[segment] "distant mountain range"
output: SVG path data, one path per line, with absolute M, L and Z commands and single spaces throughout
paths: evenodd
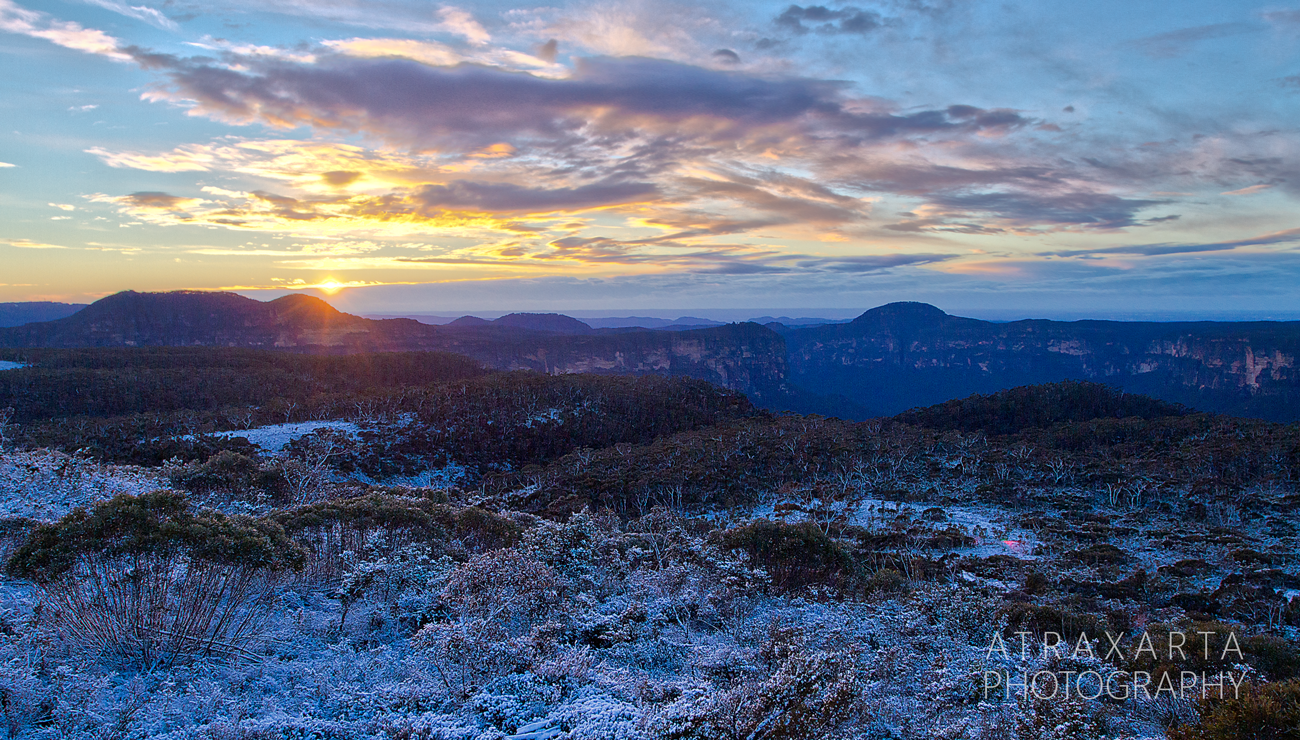
M 895 303 L 870 310 L 850 322 L 793 327 L 780 322 L 731 324 L 709 328 L 672 331 L 628 328 L 598 328 L 561 314 L 514 314 L 489 321 L 468 316 L 441 327 L 406 319 L 373 320 L 341 313 L 320 299 L 296 294 L 265 303 L 225 292 L 127 293 L 113 295 L 61 319 L 0 329 L 0 347 L 232 346 L 330 353 L 437 349 L 465 354 L 492 368 L 564 372 L 687 375 L 743 391 L 764 407 L 858 417 L 891 415 L 912 408 L 1018 386 L 1073 379 L 1099 381 L 1197 409 L 1281 421 L 1300 420 L 1300 375 L 1296 368 L 1300 322 L 1141 322 L 1032 320 L 997 323 L 953 316 L 925 303 Z
M 1028 320 L 996 323 L 948 315 L 936 307 L 921 303 L 896 303 L 869 310 L 850 323 L 782 331 L 787 343 L 791 382 L 824 394 L 844 394 L 874 415 L 888 415 L 978 393 L 989 393 L 1012 387 L 1073 379 L 1098 381 L 1196 409 L 1280 421 L 1300 420 L 1300 374 L 1295 361 L 1300 350 L 1300 322 L 1145 322 Z
M 42 322 L 55 320 L 69 316 L 86 307 L 86 304 L 74 304 L 51 302 L 12 302 L 8 303 L 0 303 L 0 327 L 12 327 L 34 322 Z
M 653 329 L 682 330 L 724 325 L 728 322 L 693 316 L 681 316 L 675 319 L 641 316 L 619 317 L 582 317 L 577 320 L 591 329 Z M 462 325 L 494 323 L 509 317 L 504 316 L 499 319 L 491 320 L 472 315 L 459 317 L 433 314 L 410 313 L 406 314 L 366 314 L 366 318 L 377 319 L 410 318 L 425 324 L 440 325 L 456 324 Z M 759 316 L 745 319 L 746 321 L 765 325 L 774 322 L 792 327 L 839 323 L 845 323 L 851 319 L 831 319 L 820 317 L 786 317 Z M 511 316 L 536 316 L 549 314 L 511 314 Z
M 201 292 L 141 293 L 128 291 L 109 296 L 64 319 L 0 329 L 0 347 L 220 346 L 332 353 L 372 351 L 441 350 L 464 354 L 494 369 L 524 369 L 550 373 L 662 374 L 695 377 L 746 393 L 760 402 L 779 407 L 820 409 L 797 398 L 798 391 L 785 388 L 786 367 L 783 337 L 757 324 L 734 324 L 690 331 L 658 331 L 594 330 L 576 319 L 556 314 L 515 314 L 490 322 L 475 318 L 437 327 L 408 319 L 372 320 L 339 312 L 323 300 L 299 293 L 264 303 L 231 293 Z

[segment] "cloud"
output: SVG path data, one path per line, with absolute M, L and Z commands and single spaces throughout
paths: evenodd
M 149 94 L 152 99 L 165 99 L 192 104 L 191 113 L 242 124 L 258 122 L 280 127 L 305 126 L 367 133 L 392 143 L 432 150 L 478 146 L 516 138 L 559 140 L 584 130 L 675 134 L 691 133 L 683 124 L 697 121 L 700 135 L 738 140 L 758 127 L 785 126 L 795 129 L 824 129 L 840 135 L 878 139 L 913 134 L 964 134 L 1017 128 L 1029 122 L 1014 111 L 960 106 L 903 114 L 864 109 L 846 97 L 843 83 L 795 77 L 773 78 L 643 58 L 598 58 L 581 60 L 569 78 L 557 79 L 508 69 L 450 62 L 452 57 L 422 42 L 336 41 L 339 50 L 378 58 L 337 57 L 312 64 L 249 57 L 238 68 L 208 60 L 134 51 L 142 66 L 162 72 L 172 84 Z M 385 56 L 388 52 L 423 56 L 428 64 Z
M 418 0 L 254 0 L 210 0 L 202 3 L 185 3 L 191 8 L 212 14 L 243 15 L 253 13 L 270 13 L 284 15 L 301 25 L 304 19 L 310 26 L 319 27 L 332 22 L 360 28 L 391 30 L 402 34 L 423 35 L 450 33 L 464 36 L 463 29 L 453 19 L 450 24 L 441 16 L 439 4 Z M 285 19 L 270 19 L 268 23 L 275 24 Z
M 1223 195 L 1237 196 L 1244 195 L 1252 195 L 1272 188 L 1275 186 L 1269 182 L 1264 184 L 1259 184 L 1231 191 L 1220 193 Z
M 200 145 L 182 147 L 169 154 L 159 155 L 147 155 L 129 152 L 111 152 L 101 147 L 92 147 L 84 152 L 100 157 L 109 167 L 138 169 L 148 171 L 165 172 L 206 171 L 215 159 L 204 150 L 208 148 Z
M 119 61 L 131 61 L 131 56 L 121 50 L 121 42 L 99 30 L 85 28 L 76 23 L 56 20 L 43 13 L 25 9 L 8 0 L 0 0 L 0 30 L 42 39 L 66 48 L 107 57 Z
M 345 187 L 355 182 L 363 177 L 363 173 L 354 171 L 338 170 L 320 173 L 321 179 L 329 185 L 333 187 Z
M 492 213 L 543 213 L 585 210 L 636 201 L 654 200 L 657 195 L 656 187 L 650 183 L 628 182 L 605 182 L 567 188 L 529 188 L 509 183 L 497 183 L 462 180 L 442 185 L 426 185 L 413 194 L 413 199 L 429 209 L 438 209 Z
M 13 247 L 27 249 L 55 249 L 57 250 L 68 249 L 68 247 L 32 241 L 25 239 L 0 239 L 0 244 L 4 244 Z
M 884 271 L 895 267 L 931 264 L 955 259 L 957 255 L 947 254 L 890 254 L 884 255 L 853 256 L 799 261 L 798 266 L 805 269 L 817 269 L 841 273 L 870 273 Z
M 841 84 L 806 80 L 770 80 L 648 59 L 597 59 L 584 61 L 569 79 L 554 80 L 523 73 L 464 64 L 440 67 L 403 60 L 338 58 L 319 64 L 293 64 L 276 60 L 257 60 L 247 72 L 202 60 L 136 52 L 143 67 L 160 70 L 172 81 L 171 91 L 154 93 L 154 98 L 194 101 L 193 112 L 239 123 L 260 122 L 283 127 L 311 125 L 317 128 L 362 131 L 398 143 L 437 149 L 458 144 L 482 145 L 513 136 L 560 137 L 603 118 L 634 117 L 645 123 L 675 124 L 695 116 L 759 125 L 786 122 L 817 112 L 840 113 L 834 99 Z
M 122 15 L 136 19 L 165 30 L 174 31 L 179 30 L 179 26 L 173 21 L 158 10 L 145 6 L 131 6 L 117 0 L 86 0 L 86 2 Z
M 740 64 L 741 60 L 740 56 L 733 50 L 725 48 L 720 48 L 711 53 L 712 58 L 720 64 L 731 65 L 735 65 Z
M 265 246 L 248 246 L 241 248 L 195 247 L 186 249 L 186 253 L 208 256 L 261 256 L 299 258 L 315 258 L 325 256 L 349 256 L 369 254 L 382 250 L 388 245 L 373 241 L 333 240 L 322 242 L 294 243 L 291 248 L 270 249 Z M 403 244 L 402 247 L 418 249 L 425 248 L 424 244 Z
M 430 66 L 448 66 L 457 64 L 464 60 L 464 55 L 451 47 L 437 42 L 408 39 L 368 38 L 352 38 L 340 40 L 328 40 L 323 43 L 328 48 L 346 55 L 361 58 L 399 57 L 414 60 Z
M 202 202 L 200 199 L 181 197 L 162 192 L 137 192 L 114 199 L 118 203 L 137 209 L 144 209 L 170 211 L 178 211 L 195 204 Z
M 1245 247 L 1274 245 L 1300 242 L 1300 228 L 1293 228 L 1241 240 L 1199 244 L 1157 244 L 1131 245 L 1097 249 L 1069 250 L 1040 253 L 1040 256 L 1072 257 L 1110 254 L 1121 255 L 1160 256 L 1177 254 L 1230 251 Z
M 214 52 L 228 59 L 237 60 L 241 58 L 272 58 L 307 64 L 313 63 L 317 57 L 311 53 L 282 47 L 233 42 L 227 39 L 220 39 L 205 35 L 200 41 L 192 42 L 186 42 L 186 45 Z
M 219 143 L 185 145 L 164 153 L 112 152 L 99 147 L 86 150 L 112 167 L 158 172 L 199 172 L 216 171 L 231 172 L 288 183 L 308 191 L 333 192 L 339 187 L 358 186 L 377 192 L 424 183 L 441 178 L 442 167 L 430 158 L 393 152 L 379 152 L 348 144 L 280 139 L 258 140 L 241 140 L 226 138 Z
M 773 21 L 779 27 L 800 35 L 812 32 L 823 34 L 866 34 L 882 26 L 883 22 L 881 16 L 877 13 L 849 6 L 833 10 L 823 6 L 806 6 L 791 5 Z
M 935 194 L 929 199 L 937 205 L 963 213 L 986 213 L 1012 224 L 1025 226 L 1039 224 L 1070 226 L 1094 229 L 1118 229 L 1139 225 L 1136 214 L 1140 210 L 1165 203 L 1165 201 L 1125 198 L 1111 194 L 1086 191 L 1059 193 L 995 192 L 964 194 Z
M 568 78 L 557 78 L 495 67 L 451 62 L 451 52 L 422 42 L 384 42 L 354 39 L 333 44 L 343 54 L 309 63 L 262 57 L 243 59 L 238 68 L 205 60 L 135 52 L 143 66 L 161 71 L 172 83 L 153 97 L 192 101 L 192 113 L 236 122 L 364 133 L 393 145 L 413 147 L 432 156 L 459 155 L 459 164 L 442 166 L 419 198 L 398 194 L 387 201 L 405 215 L 435 206 L 495 213 L 535 212 L 549 203 L 557 210 L 600 207 L 655 196 L 664 209 L 706 199 L 757 211 L 741 220 L 770 223 L 839 224 L 865 219 L 868 208 L 838 189 L 888 186 L 849 177 L 835 177 L 835 186 L 792 192 L 793 179 L 751 177 L 759 158 L 820 169 L 832 161 L 875 162 L 884 167 L 891 157 L 874 157 L 863 149 L 906 137 L 961 139 L 1002 136 L 1032 122 L 1014 110 L 955 105 L 939 109 L 899 112 L 882 102 L 851 99 L 842 83 L 805 78 L 765 76 L 642 58 L 598 58 L 581 60 Z M 917 173 L 927 168 L 942 187 L 952 187 L 959 171 L 967 183 L 1005 184 L 1010 177 L 1045 179 L 1044 170 L 1011 172 L 941 170 L 911 158 L 892 172 L 893 185 L 911 178 L 916 194 L 926 196 L 936 188 Z M 166 170 L 206 170 L 214 166 L 212 149 L 193 147 L 162 156 L 131 155 L 92 150 L 111 165 Z M 448 182 L 447 172 L 486 166 L 489 158 L 511 159 L 496 169 L 497 177 Z M 366 165 L 343 164 L 311 170 L 311 182 L 341 185 L 321 173 L 368 173 Z M 696 176 L 690 163 L 714 157 L 711 176 Z M 535 187 L 501 185 L 520 177 L 554 181 Z M 300 174 L 293 181 L 298 187 L 312 187 Z
M 51 207 L 65 211 L 75 211 L 76 207 L 70 204 L 48 203 L 47 205 Z
M 474 64 L 514 71 L 525 71 L 544 77 L 566 77 L 570 70 L 555 63 L 554 54 L 548 55 L 545 46 L 536 56 L 502 48 L 480 47 L 467 50 L 428 40 L 381 38 L 351 38 L 324 41 L 322 46 L 336 53 L 361 59 L 395 58 L 409 59 L 432 67 L 448 67 L 463 63 Z
M 282 54 L 223 47 L 219 57 L 185 57 L 132 49 L 133 58 L 162 81 L 148 96 L 189 106 L 190 114 L 243 124 L 312 128 L 313 139 L 223 140 L 155 153 L 88 150 L 111 166 L 162 172 L 236 173 L 256 178 L 237 191 L 206 187 L 205 198 L 168 209 L 123 199 L 117 205 L 146 221 L 369 239 L 378 229 L 415 239 L 457 233 L 512 246 L 473 255 L 473 261 L 544 261 L 545 245 L 567 238 L 612 240 L 582 243 L 589 249 L 731 253 L 723 240 L 755 242 L 886 239 L 905 245 L 952 236 L 1125 229 L 1158 223 L 1143 212 L 1171 201 L 1125 194 L 1169 190 L 1164 180 L 1176 175 L 1182 190 L 1203 192 L 1205 183 L 1273 182 L 1289 164 L 1285 131 L 1253 149 L 1202 136 L 1185 145 L 1144 148 L 1120 160 L 1113 148 L 1086 146 L 1067 152 L 1039 141 L 1038 121 L 1015 109 L 956 104 L 910 109 L 859 94 L 840 81 L 757 72 L 702 55 L 699 65 L 638 57 L 575 58 L 571 69 L 538 56 L 410 39 L 350 38 Z M 727 269 L 793 269 L 793 263 L 747 259 Z M 821 6 L 792 6 L 812 34 L 821 17 Z M 843 262 L 837 270 L 873 269 L 870 263 Z M 836 24 L 851 9 L 835 9 Z M 327 139 L 355 135 L 345 145 Z
M 204 187 L 205 199 L 162 192 L 139 192 L 123 196 L 93 195 L 90 200 L 115 204 L 121 212 L 139 220 L 161 225 L 205 225 L 244 231 L 267 231 L 345 239 L 360 234 L 383 234 L 392 239 L 417 234 L 445 233 L 462 237 L 473 235 L 535 233 L 548 227 L 546 213 L 607 207 L 614 201 L 631 198 L 642 189 L 607 186 L 590 189 L 524 189 L 487 183 L 454 181 L 448 185 L 394 190 L 375 194 L 340 191 L 337 186 L 321 185 L 321 195 L 298 197 L 265 190 L 233 191 L 211 186 Z M 528 215 L 531 222 L 520 221 L 520 215 Z
M 143 191 L 121 196 L 113 196 L 100 193 L 84 196 L 92 202 L 109 203 L 118 206 L 121 212 L 141 221 L 166 224 L 177 223 L 191 223 L 196 220 L 192 212 L 207 203 L 204 199 L 180 196 L 158 191 Z
M 684 178 L 679 182 L 696 198 L 725 198 L 776 218 L 778 222 L 797 222 L 822 225 L 845 223 L 863 218 L 865 204 L 857 199 L 836 193 L 823 186 L 788 176 L 770 176 L 766 179 L 734 177 L 728 180 Z
M 446 30 L 461 36 L 474 45 L 479 46 L 487 44 L 490 40 L 490 36 L 482 26 L 465 10 L 451 6 L 443 6 L 438 13 L 442 27 Z
M 692 245 L 683 243 L 630 241 L 607 237 L 585 237 L 571 236 L 551 240 L 545 244 L 545 249 L 532 252 L 519 251 L 517 255 L 545 261 L 559 260 L 595 264 L 646 265 L 687 270 L 703 270 L 716 271 L 720 269 L 761 270 L 789 269 L 772 263 L 792 259 L 778 251 L 746 245 L 729 244 Z
M 1277 27 L 1286 28 L 1300 28 L 1300 10 L 1278 10 L 1263 13 L 1262 16 L 1267 22 Z
M 1143 53 L 1153 58 L 1171 58 L 1180 56 L 1190 50 L 1192 46 L 1201 41 L 1223 38 L 1251 32 L 1256 30 L 1254 26 L 1243 23 L 1221 23 L 1182 29 L 1166 33 L 1150 36 L 1130 42 Z
M 550 39 L 537 49 L 536 56 L 544 61 L 553 64 L 556 62 L 558 55 L 558 39 Z
M 8 168 L 17 167 L 17 165 L 5 162 L 0 162 L 0 168 Z

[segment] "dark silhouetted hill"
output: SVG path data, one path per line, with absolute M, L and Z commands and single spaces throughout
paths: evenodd
M 493 322 L 474 316 L 466 315 L 449 322 L 446 326 L 461 327 L 467 327 L 488 326 Z
M 64 319 L 15 327 L 0 332 L 0 344 L 5 346 L 56 347 L 185 346 L 222 346 L 256 348 L 351 348 L 366 344 L 374 322 L 339 312 L 323 300 L 298 293 L 265 303 L 231 293 L 190 291 L 147 293 L 128 291 L 109 296 Z
M 1015 434 L 1028 429 L 1048 427 L 1058 423 L 1091 421 L 1097 419 L 1138 417 L 1146 420 L 1188 414 L 1186 407 L 1135 394 L 1130 394 L 1104 384 L 1079 381 L 1065 381 L 1060 383 L 1018 387 L 987 395 L 977 395 L 903 413 L 893 418 L 901 422 L 936 429 L 969 432 L 982 431 L 988 434 Z
M 494 320 L 491 324 L 498 326 L 525 329 L 533 331 L 542 331 L 563 334 L 584 334 L 592 332 L 592 327 L 574 318 L 560 314 L 550 313 L 512 313 Z

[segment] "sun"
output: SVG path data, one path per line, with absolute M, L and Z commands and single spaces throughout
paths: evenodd
M 319 284 L 319 288 L 328 294 L 333 294 L 343 288 L 343 284 L 333 280 L 330 280 Z

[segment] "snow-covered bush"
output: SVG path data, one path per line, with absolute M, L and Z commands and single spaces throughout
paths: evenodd
M 755 740 L 811 740 L 833 736 L 836 730 L 858 711 L 860 687 L 852 656 L 822 652 L 810 653 L 795 652 L 785 657 L 774 674 L 761 680 L 742 681 L 737 686 L 722 692 L 696 691 L 669 706 L 651 725 L 653 736 L 676 740 L 731 740 L 735 738 L 751 738 Z
M 342 554 L 342 579 L 332 594 L 341 601 L 342 609 L 339 619 L 340 630 L 346 628 L 349 611 L 360 601 L 370 600 L 380 612 L 371 615 L 374 620 L 394 619 L 405 634 L 416 630 L 432 618 L 440 600 L 440 593 L 454 564 L 446 554 L 435 558 L 428 544 L 408 542 L 393 548 L 388 543 L 389 533 L 385 530 L 373 530 L 368 533 L 365 546 L 360 552 L 348 550 Z
M 90 656 L 110 656 L 149 668 L 195 657 L 239 658 L 269 612 L 282 572 L 302 565 L 302 553 L 274 523 L 243 517 L 230 518 L 213 511 L 194 512 L 181 494 L 163 491 L 137 496 L 122 495 L 97 505 L 89 511 L 78 509 L 55 524 L 42 526 L 10 557 L 8 572 L 33 581 L 40 587 L 44 615 L 51 619 L 65 639 Z
M 566 627 L 553 619 L 563 618 L 567 605 L 567 583 L 554 569 L 514 548 L 478 554 L 449 574 L 442 596 L 455 616 L 456 620 L 426 625 L 416 636 L 416 643 L 427 647 L 429 659 L 450 691 L 468 695 L 492 678 L 527 666 L 534 657 L 547 653 L 553 644 L 553 633 Z

